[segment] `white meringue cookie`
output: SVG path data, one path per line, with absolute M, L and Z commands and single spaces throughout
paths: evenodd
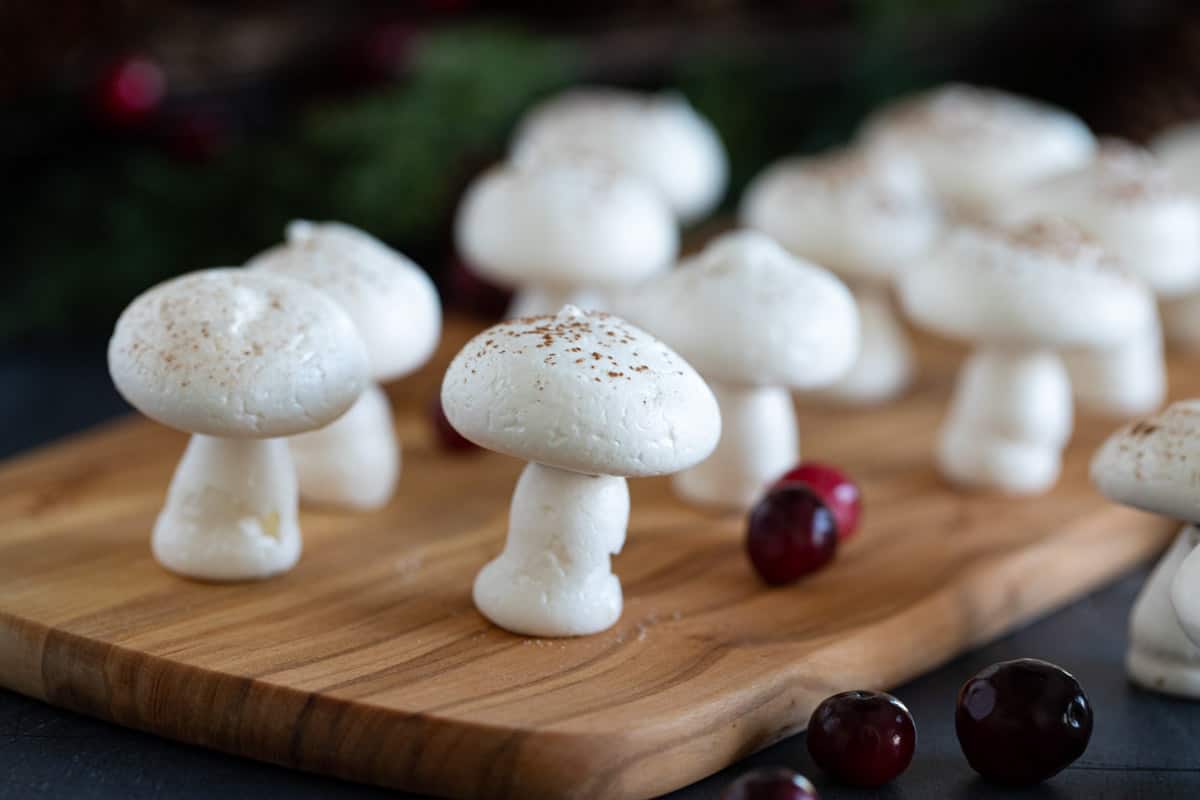
M 459 433 L 480 446 L 530 461 L 514 493 L 506 549 L 477 575 L 474 592 L 476 606 L 493 622 L 515 632 L 541 636 L 570 636 L 594 633 L 613 625 L 621 611 L 620 583 L 611 573 L 610 555 L 621 550 L 630 507 L 624 478 L 665 474 L 691 466 L 709 455 L 720 437 L 721 422 L 716 399 L 691 366 L 661 342 L 618 317 L 567 306 L 554 316 L 520 318 L 493 326 L 471 340 L 453 360 L 442 383 L 442 401 L 448 421 Z
M 348 316 L 331 300 L 306 284 L 279 276 L 236 269 L 216 269 L 189 274 L 156 286 L 135 299 L 119 318 L 108 351 L 109 368 L 118 390 L 136 409 L 165 424 L 195 434 L 178 468 L 153 533 L 153 551 L 163 565 L 184 575 L 211 580 L 235 580 L 267 577 L 291 568 L 300 555 L 296 477 L 285 443 L 273 438 L 315 429 L 336 419 L 354 403 L 367 381 L 367 353 Z

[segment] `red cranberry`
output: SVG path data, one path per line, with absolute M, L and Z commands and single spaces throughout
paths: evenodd
M 966 682 L 959 693 L 956 714 L 956 733 L 965 756 L 972 767 L 984 777 L 997 783 L 1025 785 L 1041 782 L 1060 772 L 1083 754 L 1089 742 L 1093 721 L 1090 703 L 1078 681 L 1061 667 L 1035 659 L 1019 659 L 990 665 Z
M 346 77 L 356 86 L 371 86 L 396 79 L 402 75 L 408 67 L 414 44 L 419 30 L 407 21 L 379 20 L 353 35 L 342 56 Z
M 218 114 L 210 111 L 200 111 L 175 116 L 166 127 L 165 144 L 168 151 L 177 159 L 197 164 L 205 163 L 219 155 L 230 146 L 231 139 L 230 128 L 224 118 Z
M 837 524 L 839 538 L 844 540 L 852 536 L 857 528 L 861 511 L 861 495 L 858 486 L 841 471 L 833 466 L 816 462 L 804 462 L 783 475 L 777 483 L 797 482 L 808 486 L 821 498 L 833 514 Z
M 512 293 L 482 277 L 462 259 L 456 257 L 450 263 L 445 291 L 447 307 L 485 319 L 498 319 L 502 317 L 512 298 Z
M 720 800 L 819 800 L 816 790 L 807 778 L 786 768 L 769 768 L 755 770 L 740 777 L 727 787 Z
M 833 515 L 816 494 L 805 486 L 793 483 L 773 487 L 750 512 L 747 541 L 747 552 L 755 568 L 764 581 L 772 585 L 790 583 L 825 566 L 835 555 L 837 543 L 837 530 Z
M 428 404 L 428 415 L 442 449 L 454 452 L 465 452 L 479 449 L 476 445 L 461 435 L 450 423 L 445 415 L 440 395 L 435 395 Z
M 827 698 L 814 711 L 810 719 L 807 734 L 807 747 L 817 765 L 841 782 L 855 786 L 873 788 L 892 780 L 904 772 L 912 761 L 916 743 L 916 729 L 911 713 L 905 705 L 891 694 L 863 691 L 848 691 Z
M 166 94 L 167 80 L 165 73 L 157 63 L 145 57 L 127 57 L 115 63 L 104 73 L 97 88 L 96 100 L 105 119 L 116 126 L 129 127 L 142 123 L 157 110 Z

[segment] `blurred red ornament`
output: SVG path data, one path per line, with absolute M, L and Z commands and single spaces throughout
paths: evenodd
M 368 85 L 393 80 L 401 76 L 407 68 L 417 30 L 406 22 L 390 21 L 378 23 L 363 31 L 353 38 L 347 50 L 345 61 L 352 81 Z
M 231 133 L 229 125 L 221 115 L 212 111 L 193 111 L 174 115 L 166 125 L 164 146 L 169 154 L 180 160 L 195 163 L 205 163 L 224 152 L 231 144 Z
M 110 66 L 102 76 L 96 88 L 95 100 L 101 114 L 108 123 L 121 127 L 135 127 L 142 124 L 158 110 L 166 94 L 168 82 L 165 71 L 154 61 L 144 56 L 130 56 L 121 59 Z
M 427 412 L 438 441 L 443 450 L 453 452 L 475 452 L 481 450 L 478 446 L 461 435 L 450 423 L 445 414 L 439 393 L 430 399 L 427 408 Z
M 452 309 L 487 319 L 498 319 L 503 315 L 512 299 L 511 292 L 488 281 L 471 268 L 462 258 L 455 256 L 451 261 L 445 288 L 447 305 Z

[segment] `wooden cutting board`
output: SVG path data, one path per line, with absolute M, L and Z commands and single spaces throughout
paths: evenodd
M 492 628 L 471 606 L 473 575 L 501 546 L 510 494 L 522 464 L 499 455 L 450 455 L 438 450 L 424 410 L 445 364 L 472 329 L 456 321 L 435 364 L 394 391 L 405 462 L 400 492 L 388 509 L 369 514 L 304 512 L 305 552 L 299 567 L 281 579 L 250 585 L 207 585 L 177 578 L 157 567 L 148 548 L 149 531 L 185 438 L 148 422 L 128 419 L 15 460 L 0 469 L 0 684 L 45 701 L 165 736 L 300 769 L 441 796 L 514 800 L 647 798 L 687 784 L 804 727 L 813 705 L 839 689 L 891 687 L 1093 588 L 1164 547 L 1170 524 L 1105 502 L 1086 482 L 1087 459 L 1113 423 L 1081 419 L 1060 486 L 1044 497 L 1017 500 L 955 493 L 941 482 L 930 464 L 930 447 L 951 383 L 958 352 L 922 343 L 923 379 L 909 398 L 883 409 L 853 411 L 801 408 L 805 454 L 840 464 L 860 480 L 866 496 L 865 527 L 827 570 L 791 588 L 767 589 L 756 580 L 742 551 L 743 517 L 709 514 L 676 501 L 665 478 L 631 481 L 632 519 L 626 550 L 614 562 L 628 601 L 620 624 L 604 634 L 576 640 L 533 640 Z M 1176 395 L 1200 394 L 1200 382 L 1179 367 Z

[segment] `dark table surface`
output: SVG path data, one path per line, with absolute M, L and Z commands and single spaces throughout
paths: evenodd
M 1146 573 L 1143 569 L 1045 619 L 964 656 L 893 691 L 912 709 L 919 731 L 918 751 L 910 770 L 890 785 L 874 792 L 847 790 L 826 782 L 808 757 L 803 735 L 792 737 L 709 779 L 670 795 L 670 800 L 715 800 L 731 777 L 756 765 L 788 765 L 814 778 L 823 799 L 890 798 L 909 800 L 967 800 L 1008 797 L 1102 800 L 1200 798 L 1200 705 L 1144 692 L 1127 684 L 1122 666 L 1128 609 Z M 184 745 L 66 712 L 0 689 L 0 798 L 64 797 L 79 800 L 158 798 L 290 798 L 409 798 L 413 796 L 318 777 Z M 953 709 L 958 687 L 977 670 L 993 662 L 1023 656 L 1039 657 L 1059 664 L 1078 676 L 1095 707 L 1095 730 L 1088 752 L 1072 767 L 1041 787 L 1019 792 L 995 788 L 977 779 L 960 754 L 953 730 Z M 108 382 L 102 349 L 95 347 L 0 353 L 0 458 L 84 428 L 126 410 Z

